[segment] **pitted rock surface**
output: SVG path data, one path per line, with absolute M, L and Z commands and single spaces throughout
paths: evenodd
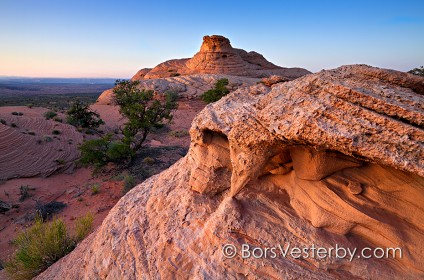
M 41 274 L 37 279 L 187 279 L 422 279 L 424 275 L 424 158 L 424 99 L 423 95 L 424 79 L 404 73 L 361 65 L 352 65 L 324 71 L 270 87 L 261 84 L 241 88 L 207 107 L 194 119 L 190 133 L 192 141 L 188 155 L 167 170 L 147 180 L 125 195 L 111 211 L 99 229 L 83 242 L 70 254 Z M 223 257 L 222 250 L 223 244 L 234 244 L 239 250 L 243 244 L 264 248 L 278 245 L 304 248 L 312 246 L 330 248 L 336 246 L 360 250 L 365 247 L 402 248 L 403 258 L 372 259 L 303 258 L 279 257 L 275 258 L 242 258 L 240 252 L 233 258 Z

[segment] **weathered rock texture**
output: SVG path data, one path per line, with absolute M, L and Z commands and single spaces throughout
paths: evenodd
M 189 154 L 167 170 L 136 187 L 118 202 L 98 230 L 78 246 L 76 250 L 43 273 L 38 279 L 64 278 L 69 279 L 338 279 L 420 279 L 424 277 L 424 169 L 424 79 L 399 72 L 363 66 L 344 66 L 334 70 L 324 71 L 270 88 L 262 85 L 243 88 L 206 107 L 195 119 L 190 132 L 192 140 Z M 278 244 L 303 247 L 336 247 L 354 248 L 401 247 L 403 255 L 394 259 L 362 258 L 347 259 L 327 258 L 296 258 L 278 256 L 274 258 L 242 258 L 239 252 L 235 258 L 225 258 L 222 253 L 223 244 L 234 244 L 239 250 L 243 243 L 253 247 L 274 247 Z
M 83 139 L 82 134 L 77 131 L 75 127 L 57 122 L 52 120 L 47 120 L 40 114 L 36 114 L 31 111 L 38 111 L 38 108 L 30 109 L 23 107 L 3 107 L 0 118 L 7 120 L 6 125 L 0 124 L 0 180 L 23 177 L 44 176 L 49 176 L 57 171 L 72 171 L 75 165 L 74 161 L 78 159 L 80 155 L 77 145 L 81 143 Z M 9 112 L 13 109 L 24 110 L 24 116 L 14 116 Z M 53 130 L 57 130 L 58 135 L 53 135 Z M 16 125 L 16 127 L 12 127 L 12 123 Z
M 254 78 L 243 77 L 213 74 L 197 74 L 193 75 L 155 79 L 143 80 L 139 80 L 139 87 L 143 89 L 153 90 L 156 93 L 163 93 L 167 91 L 172 91 L 178 93 L 179 98 L 189 100 L 197 98 L 206 91 L 212 88 L 217 81 L 222 78 L 227 78 L 229 82 L 228 88 L 232 91 L 240 87 L 249 86 L 253 85 L 260 81 L 260 79 Z M 99 97 L 96 104 L 103 105 L 112 105 L 113 89 L 110 89 L 103 92 Z
M 151 71 L 153 69 L 151 68 L 144 68 L 140 70 L 132 77 L 131 81 L 132 80 L 139 80 L 144 79 L 145 75 Z
M 230 89 L 234 90 L 241 86 L 250 86 L 261 80 L 260 78 L 275 76 L 264 82 L 271 83 L 279 81 L 288 81 L 310 73 L 308 70 L 301 68 L 285 68 L 277 66 L 268 61 L 261 55 L 255 52 L 247 52 L 241 49 L 236 49 L 232 47 L 229 40 L 222 36 L 212 35 L 214 36 L 205 36 L 200 51 L 194 55 L 192 59 L 175 59 L 167 61 L 158 65 L 154 69 L 144 68 L 138 71 L 131 79 L 140 81 L 140 88 L 151 89 L 158 93 L 162 93 L 168 90 L 172 90 L 178 93 L 180 98 L 187 99 L 197 98 L 204 92 L 212 88 L 218 79 L 223 78 L 228 78 L 230 82 Z M 103 92 L 96 102 L 103 105 L 111 104 L 112 89 Z
M 144 74 L 143 79 L 152 79 L 167 77 L 171 77 L 177 75 L 206 74 L 224 74 L 238 76 L 256 77 L 258 78 L 267 77 L 271 75 L 279 75 L 293 79 L 309 73 L 307 70 L 300 68 L 285 68 L 277 66 L 266 60 L 261 54 L 254 52 L 247 52 L 241 49 L 232 48 L 229 39 L 222 36 L 214 35 L 212 36 L 204 36 L 202 45 L 199 52 L 195 54 L 193 58 L 187 59 L 178 59 L 170 60 L 160 64 Z M 134 77 L 140 77 L 139 74 Z

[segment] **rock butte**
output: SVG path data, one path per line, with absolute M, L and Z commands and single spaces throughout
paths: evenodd
M 190 131 L 191 143 L 189 153 L 167 170 L 145 181 L 123 197 L 111 211 L 100 228 L 85 240 L 71 253 L 42 273 L 37 279 L 181 279 L 185 278 L 208 279 L 422 279 L 424 275 L 424 149 L 424 79 L 404 73 L 361 65 L 355 65 L 324 71 L 268 87 L 262 84 L 241 88 L 201 111 L 194 120 Z M 337 244 L 346 248 L 381 247 L 401 247 L 404 257 L 393 259 L 360 259 L 310 258 L 294 259 L 289 257 L 241 259 L 240 254 L 230 260 L 222 256 L 222 246 L 229 243 L 240 247 L 244 242 L 253 247 L 268 247 L 280 244 L 303 247 L 333 247 Z
M 167 61 L 158 65 L 149 71 L 145 69 L 140 70 L 132 79 L 146 79 L 170 77 L 177 75 L 206 74 L 224 74 L 236 76 L 241 76 L 262 78 L 272 75 L 279 75 L 291 78 L 296 78 L 311 72 L 301 68 L 285 68 L 277 66 L 268 61 L 260 54 L 252 51 L 247 52 L 241 49 L 232 48 L 229 39 L 218 35 L 212 36 L 204 36 L 202 45 L 199 52 L 195 54 L 193 58 L 187 59 L 176 59 Z
M 275 65 L 268 61 L 261 55 L 255 52 L 247 52 L 241 49 L 232 48 L 229 39 L 222 36 L 215 35 L 211 36 L 204 36 L 202 45 L 199 52 L 195 54 L 193 58 L 169 60 L 158 65 L 152 69 L 146 68 L 139 70 L 131 79 L 140 81 L 140 88 L 150 89 L 156 92 L 162 93 L 168 90 L 172 90 L 179 93 L 180 98 L 191 99 L 199 97 L 203 92 L 210 89 L 216 82 L 219 78 L 228 78 L 230 83 L 230 88 L 234 90 L 241 86 L 249 86 L 254 84 L 263 78 L 275 75 L 282 77 L 287 80 L 291 80 L 310 73 L 308 70 L 301 68 L 285 68 Z M 111 100 L 112 90 L 106 90 L 98 99 L 98 104 L 110 104 Z

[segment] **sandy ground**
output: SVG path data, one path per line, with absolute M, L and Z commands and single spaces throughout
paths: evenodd
M 0 200 L 10 203 L 15 207 L 0 216 L 0 259 L 5 260 L 14 252 L 14 248 L 11 242 L 20 231 L 31 224 L 31 216 L 35 212 L 37 203 L 47 203 L 53 201 L 63 202 L 67 205 L 60 213 L 53 215 L 52 219 L 61 218 L 72 229 L 74 219 L 91 212 L 94 217 L 94 228 L 98 227 L 111 209 L 121 197 L 124 184 L 122 180 L 126 171 L 119 171 L 118 178 L 114 179 L 115 171 L 93 177 L 90 169 L 84 168 L 74 169 L 71 174 L 67 174 L 62 171 L 47 177 L 38 176 L 29 178 L 19 178 L 0 181 Z M 147 138 L 145 143 L 147 154 L 149 149 L 163 149 L 156 161 L 167 164 L 158 165 L 155 172 L 158 172 L 182 156 L 181 149 L 187 150 L 190 143 L 188 131 L 195 116 L 206 104 L 199 100 L 180 101 L 178 110 L 174 112 L 174 118 L 170 124 L 154 131 Z M 12 107 L 0 107 L 0 116 L 10 122 L 18 118 L 37 119 L 37 122 L 31 121 L 24 122 L 27 127 L 20 129 L 37 131 L 39 125 L 44 125 L 42 114 L 48 109 L 42 108 L 31 108 L 16 106 Z M 106 124 L 101 128 L 106 132 L 113 132 L 126 121 L 121 118 L 117 107 L 102 105 L 92 105 L 92 109 L 98 112 Z M 28 186 L 30 196 L 23 201 L 19 201 L 21 186 Z M 19 153 L 19 160 L 23 161 L 32 154 L 24 153 Z M 94 195 L 92 191 L 93 185 L 99 185 L 99 192 Z M 11 115 L 13 111 L 23 112 L 23 116 L 19 117 Z M 0 271 L 0 279 L 3 279 L 4 271 Z M 132 170 L 138 170 L 136 165 Z M 175 156 L 176 152 L 181 153 Z
M 74 165 L 74 161 L 79 158 L 78 144 L 82 143 L 83 138 L 87 136 L 79 132 L 76 128 L 63 122 L 65 118 L 64 114 L 58 113 L 56 120 L 52 119 L 48 120 L 42 115 L 48 110 L 43 108 L 30 108 L 23 106 L 12 106 L 10 107 L 0 107 L 0 180 L 15 178 L 39 176 L 48 176 L 59 170 L 62 172 L 66 170 L 72 171 Z
M 52 201 L 64 202 L 66 206 L 61 212 L 54 216 L 54 218 L 62 218 L 69 226 L 76 217 L 84 216 L 87 213 L 92 213 L 94 217 L 94 226 L 97 227 L 106 215 L 111 207 L 118 201 L 122 193 L 122 182 L 116 181 L 112 181 L 108 182 L 109 177 L 101 176 L 97 178 L 93 178 L 90 170 L 86 168 L 81 168 L 76 170 L 73 174 L 58 174 L 45 178 L 36 177 L 32 178 L 22 178 L 9 180 L 0 185 L 0 200 L 6 201 L 12 204 L 16 207 L 0 216 L 0 251 L 3 252 L 2 257 L 9 255 L 13 252 L 14 248 L 10 243 L 19 231 L 31 224 L 30 215 L 35 212 L 37 202 L 45 204 Z M 28 186 L 30 196 L 23 201 L 20 201 L 20 186 Z M 92 193 L 92 185 L 99 185 L 99 191 L 96 195 Z

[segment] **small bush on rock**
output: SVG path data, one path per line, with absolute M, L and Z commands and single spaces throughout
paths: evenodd
M 211 103 L 217 101 L 229 93 L 229 91 L 226 87 L 229 83 L 228 79 L 224 78 L 223 79 L 219 79 L 216 83 L 214 88 L 210 90 L 207 91 L 201 95 L 201 99 L 207 103 Z

